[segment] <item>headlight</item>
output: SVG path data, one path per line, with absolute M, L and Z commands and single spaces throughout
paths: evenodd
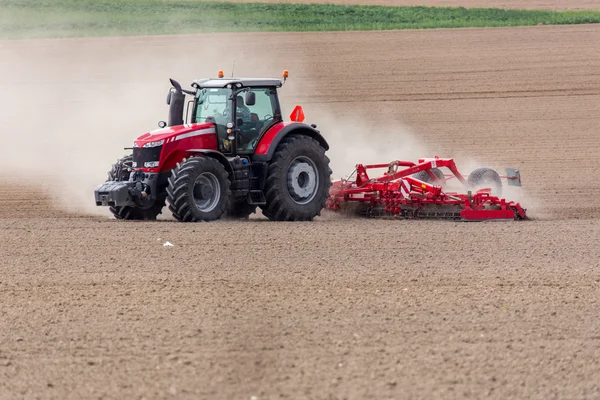
M 135 142 L 134 141 L 133 146 L 134 148 L 138 148 L 140 146 Z
M 150 162 L 145 162 L 144 165 L 145 168 L 154 168 L 159 166 L 159 162 L 157 161 L 154 161 Z
M 165 140 L 158 140 L 160 141 L 149 142 L 144 144 L 143 146 L 144 148 L 155 147 L 163 145 L 164 141 Z

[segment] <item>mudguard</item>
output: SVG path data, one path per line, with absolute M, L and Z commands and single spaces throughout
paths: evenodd
M 207 149 L 190 149 L 185 151 L 189 153 L 196 154 L 201 154 L 204 156 L 211 157 L 217 159 L 225 168 L 227 172 L 233 176 L 234 172 L 232 167 L 228 159 L 221 152 L 213 150 Z
M 257 145 L 256 150 L 253 156 L 253 161 L 269 162 L 275 153 L 277 147 L 283 138 L 290 134 L 300 134 L 308 136 L 318 141 L 321 146 L 326 150 L 329 150 L 329 146 L 327 142 L 317 129 L 303 123 L 292 122 L 294 123 L 279 123 L 270 128 L 262 137 Z

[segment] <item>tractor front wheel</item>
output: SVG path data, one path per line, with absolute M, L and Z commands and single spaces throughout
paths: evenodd
M 274 156 L 269 165 L 265 186 L 265 193 L 266 205 L 261 207 L 265 216 L 272 220 L 279 221 L 309 221 L 319 214 L 325 206 L 331 184 L 331 171 L 328 158 L 325 154 L 325 149 L 315 140 L 305 135 L 292 135 L 283 139 L 277 148 Z
M 192 157 L 181 161 L 172 171 L 168 180 L 167 197 L 169 208 L 176 219 L 182 222 L 211 221 L 219 219 L 225 212 L 229 204 L 230 190 L 230 183 L 227 172 L 222 164 L 218 160 L 208 157 Z
M 143 208 L 139 207 L 125 206 L 111 206 L 109 209 L 116 219 L 129 220 L 156 220 L 157 216 L 162 213 L 162 210 L 165 205 L 165 200 L 164 196 L 159 196 L 154 202 Z M 116 162 L 108 173 L 108 181 L 128 181 L 130 176 L 130 172 L 132 168 L 132 155 L 127 155 Z

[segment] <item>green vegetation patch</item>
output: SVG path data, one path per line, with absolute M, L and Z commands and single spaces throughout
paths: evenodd
M 192 0 L 0 0 L 0 38 L 31 38 L 198 33 L 203 32 L 277 31 L 331 31 L 482 27 L 492 27 L 596 23 L 600 22 L 600 11 L 567 11 L 482 9 L 470 8 L 370 6 L 321 4 L 231 3 Z

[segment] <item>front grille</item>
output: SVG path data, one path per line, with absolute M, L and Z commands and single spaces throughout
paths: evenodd
M 159 161 L 160 155 L 163 146 L 158 146 L 154 147 L 147 148 L 139 147 L 133 149 L 133 161 L 137 168 L 144 168 L 144 163 L 148 162 L 152 162 Z

